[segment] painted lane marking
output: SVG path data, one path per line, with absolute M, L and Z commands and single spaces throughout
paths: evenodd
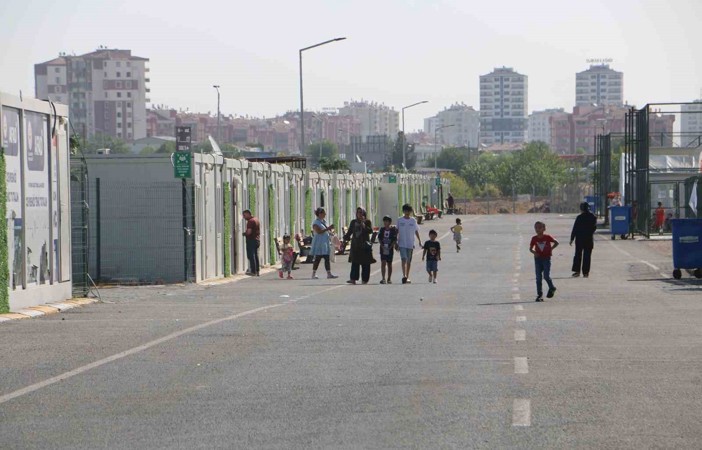
M 522 305 L 515 305 L 514 307 L 515 311 L 523 311 L 524 309 Z
M 514 368 L 515 374 L 528 374 L 529 372 L 528 362 L 528 358 L 526 357 L 515 357 L 514 360 Z
M 531 426 L 531 407 L 529 399 L 514 399 L 513 404 L 513 411 L 512 426 L 517 427 L 527 427 Z
M 662 272 L 660 272 L 660 275 L 664 278 L 670 278 L 670 276 Z
M 514 337 L 515 341 L 525 341 L 526 339 L 526 331 L 524 330 L 515 330 L 514 333 Z
M 517 321 L 515 322 L 525 322 L 526 320 L 526 316 L 517 316 L 515 320 Z

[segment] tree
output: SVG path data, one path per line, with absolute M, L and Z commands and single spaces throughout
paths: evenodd
M 471 149 L 464 147 L 448 147 L 442 149 L 439 154 L 436 163 L 437 167 L 440 168 L 449 169 L 458 172 L 470 161 L 470 155 Z M 427 161 L 427 167 L 434 167 L 434 157 L 430 157 Z
M 170 154 L 175 152 L 176 150 L 176 146 L 175 142 L 171 141 L 167 141 L 162 144 L 156 152 L 156 153 L 163 154 L 163 153 Z
M 146 146 L 138 153 L 143 156 L 150 155 L 156 152 L 156 150 L 155 148 L 150 146 Z
M 397 167 L 402 167 L 403 159 L 403 134 L 400 130 L 395 141 L 391 158 L 390 164 Z M 406 168 L 408 170 L 415 168 L 417 158 L 415 152 L 414 143 L 406 142 L 405 154 Z
M 319 162 L 319 166 L 321 170 L 326 172 L 335 171 L 350 170 L 350 165 L 345 159 L 341 159 L 337 157 L 325 158 L 323 157 Z
M 460 175 L 453 173 L 447 173 L 441 176 L 449 180 L 450 184 L 450 189 L 453 196 L 456 200 L 461 199 L 469 200 L 474 195 L 473 191 L 465 180 Z
M 86 143 L 85 154 L 96 154 L 98 149 L 110 149 L 110 154 L 128 154 L 131 150 L 130 146 L 123 140 L 119 138 L 105 134 L 97 133 Z
M 307 152 L 311 159 L 320 163 L 320 150 L 321 152 L 321 158 L 336 158 L 338 155 L 338 148 L 336 144 L 328 140 L 324 140 L 319 143 L 313 143 L 308 145 Z

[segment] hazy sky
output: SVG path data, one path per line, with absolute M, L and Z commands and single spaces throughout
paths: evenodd
M 612 67 L 624 72 L 624 98 L 633 105 L 665 101 L 686 101 L 698 98 L 702 87 L 702 0 L 525 0 L 479 1 L 455 0 L 251 1 L 80 0 L 52 1 L 0 0 L 0 91 L 34 95 L 33 64 L 54 58 L 62 51 L 79 54 L 95 50 L 99 45 L 132 50 L 135 55 L 150 58 L 152 103 L 206 112 L 216 110 L 216 94 L 211 85 L 221 84 L 223 113 L 268 116 L 299 108 L 298 49 L 333 37 L 345 36 L 349 39 L 304 53 L 305 110 L 340 106 L 348 99 L 369 99 L 398 108 L 423 99 L 431 102 L 406 112 L 407 129 L 421 128 L 423 119 L 456 101 L 479 107 L 479 76 L 503 64 L 529 76 L 529 110 L 557 107 L 573 108 L 575 72 L 587 69 L 586 58 L 614 58 Z

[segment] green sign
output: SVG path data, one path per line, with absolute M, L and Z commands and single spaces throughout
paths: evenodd
M 192 160 L 190 152 L 175 152 L 172 157 L 172 160 L 174 168 L 174 178 L 192 178 Z
M 396 175 L 389 175 L 388 178 L 388 182 L 391 183 L 397 183 L 397 179 Z
M 435 180 L 435 185 L 437 186 L 441 186 L 441 179 L 440 177 L 436 177 Z

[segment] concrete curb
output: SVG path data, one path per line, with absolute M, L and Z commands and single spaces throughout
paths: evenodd
M 40 317 L 65 311 L 78 307 L 90 304 L 96 303 L 98 299 L 80 298 L 65 301 L 60 303 L 53 303 L 25 308 L 20 310 L 5 314 L 0 314 L 0 323 L 30 318 Z

